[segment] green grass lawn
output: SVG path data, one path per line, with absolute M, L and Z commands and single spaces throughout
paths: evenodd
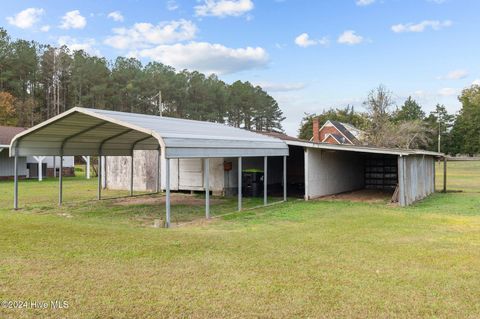
M 12 182 L 0 182 L 0 300 L 68 301 L 69 309 L 0 309 L 0 318 L 61 318 L 154 318 L 163 317 L 224 318 L 265 317 L 269 318 L 320 317 L 390 318 L 395 317 L 480 318 L 480 164 L 469 163 L 449 163 L 449 189 L 463 192 L 438 193 L 406 209 L 383 204 L 334 201 L 292 201 L 274 206 L 225 215 L 207 223 L 195 223 L 167 230 L 149 227 L 153 219 L 163 217 L 162 195 L 152 195 L 134 198 L 129 206 L 122 200 L 87 201 L 96 197 L 96 182 L 79 178 L 65 179 L 65 205 L 57 208 L 57 184 L 55 180 L 21 182 L 20 195 L 22 210 L 11 211 Z M 202 197 L 192 196 L 190 205 L 173 204 L 172 213 L 179 223 L 199 218 L 203 215 Z M 215 198 L 212 208 L 214 216 L 235 211 L 235 200 Z M 247 207 L 259 204 L 259 200 L 246 200 Z M 111 191 L 105 195 L 115 197 L 126 193 Z M 441 177 L 437 175 L 437 188 L 441 186 Z

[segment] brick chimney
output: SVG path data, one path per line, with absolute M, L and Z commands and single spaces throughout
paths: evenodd
M 313 142 L 320 142 L 319 131 L 320 128 L 319 123 L 319 118 L 317 117 L 316 116 L 313 120 Z

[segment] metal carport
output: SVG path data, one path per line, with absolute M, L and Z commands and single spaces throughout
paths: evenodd
M 15 136 L 10 145 L 10 156 L 15 157 L 15 163 L 18 163 L 18 157 L 31 155 L 54 156 L 72 156 L 76 155 L 95 156 L 133 156 L 133 150 L 157 150 L 163 153 L 166 159 L 166 226 L 170 226 L 170 158 L 203 158 L 208 166 L 208 158 L 225 157 L 238 157 L 239 171 L 238 210 L 242 209 L 241 178 L 242 157 L 264 157 L 266 166 L 268 156 L 283 156 L 284 170 L 286 172 L 286 156 L 288 156 L 288 147 L 284 141 L 278 139 L 222 124 L 148 115 L 75 107 Z M 14 208 L 18 210 L 18 165 L 15 165 L 14 194 Z M 205 173 L 206 207 L 206 216 L 209 217 L 209 206 L 208 169 Z M 62 204 L 62 174 L 59 174 L 59 204 Z M 98 199 L 101 199 L 101 169 L 99 169 L 98 184 Z M 263 204 L 267 204 L 266 189 Z M 286 186 L 284 192 L 284 200 L 286 200 Z M 157 182 L 160 173 L 157 169 Z M 284 185 L 287 176 L 284 172 Z

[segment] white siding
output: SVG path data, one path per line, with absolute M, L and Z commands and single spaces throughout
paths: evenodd
M 0 153 L 0 177 L 10 177 L 14 175 L 14 159 L 13 157 L 9 157 L 9 153 L 8 149 L 4 148 Z M 28 171 L 26 165 L 26 158 L 24 157 L 19 157 L 18 160 L 18 172 L 19 176 L 26 176 L 28 175 Z

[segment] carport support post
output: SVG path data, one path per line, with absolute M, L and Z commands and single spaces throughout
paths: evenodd
M 210 217 L 210 196 L 209 177 L 209 158 L 205 158 L 204 163 L 204 171 L 205 177 L 204 175 L 205 183 L 205 202 L 206 218 L 209 219 Z
M 133 187 L 134 179 L 134 152 L 132 149 L 131 155 L 130 180 L 130 196 L 133 196 L 134 192 L 134 185 Z
M 166 218 L 165 227 L 168 228 L 170 227 L 170 201 L 170 160 L 168 157 L 166 160 Z
M 60 158 L 59 176 L 59 203 L 60 207 L 62 205 L 63 197 L 63 155 L 61 155 Z
M 287 157 L 285 156 L 283 156 L 283 200 L 286 201 L 287 201 Z
M 446 193 L 447 191 L 447 159 L 445 155 L 444 160 L 444 170 L 443 175 L 444 173 L 443 184 L 443 192 Z
M 18 208 L 18 158 L 17 151 L 15 152 L 14 163 L 14 209 L 17 210 Z
M 241 211 L 242 209 L 242 157 L 239 157 L 238 160 L 238 211 Z
M 101 151 L 98 156 L 97 165 L 98 169 L 97 167 L 98 186 L 97 193 L 97 199 L 100 200 L 101 200 L 102 179 L 102 168 Z
M 268 201 L 267 198 L 267 187 L 268 183 L 267 176 L 268 162 L 268 158 L 266 155 L 264 158 L 264 205 L 266 206 Z
M 157 194 L 160 190 L 160 173 L 161 157 L 161 153 L 160 155 L 161 150 L 159 149 L 158 148 L 157 155 L 157 166 L 156 183 L 156 192 Z

